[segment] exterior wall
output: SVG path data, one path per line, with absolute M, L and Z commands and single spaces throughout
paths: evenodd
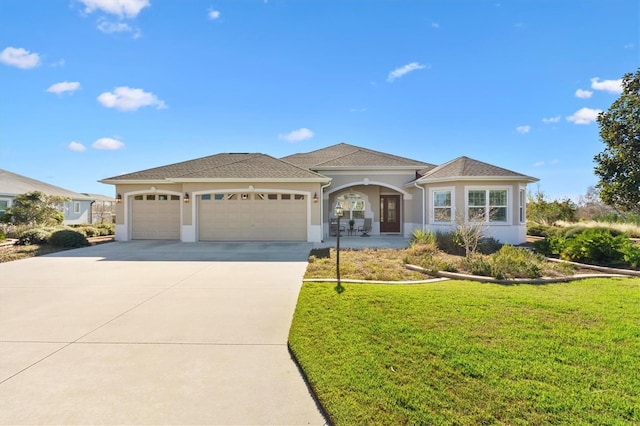
M 91 223 L 91 201 L 85 201 L 71 200 L 73 201 L 64 202 L 64 219 L 63 223 L 68 225 L 75 224 L 84 224 Z M 79 212 L 76 212 L 75 207 L 77 202 L 79 206 Z
M 526 183 L 509 181 L 461 181 L 459 182 L 439 182 L 425 185 L 426 201 L 424 206 L 426 215 L 426 230 L 446 232 L 455 230 L 456 221 L 467 220 L 465 214 L 467 206 L 466 199 L 467 190 L 474 189 L 506 189 L 508 193 L 507 220 L 505 223 L 486 223 L 485 233 L 486 237 L 492 237 L 504 243 L 519 244 L 526 242 L 526 219 L 521 224 L 519 214 L 519 189 L 526 189 Z M 455 213 L 452 223 L 439 223 L 434 221 L 432 209 L 432 192 L 436 189 L 449 189 L 453 191 L 452 200 L 452 208 Z
M 122 202 L 116 205 L 116 239 L 123 241 L 129 240 L 131 235 L 130 214 L 130 196 L 141 193 L 166 192 L 180 195 L 182 200 L 181 223 L 181 241 L 188 242 L 194 242 L 198 240 L 197 217 L 197 201 L 198 195 L 219 192 L 264 192 L 302 194 L 306 195 L 308 205 L 307 212 L 307 241 L 312 242 L 318 242 L 322 241 L 320 204 L 319 199 L 321 191 L 321 184 L 314 182 L 305 183 L 287 182 L 191 182 L 189 183 L 164 185 L 130 184 L 116 185 L 116 194 L 122 195 Z M 184 202 L 184 196 L 188 192 L 190 202 Z M 314 195 L 318 196 L 318 202 L 313 200 Z

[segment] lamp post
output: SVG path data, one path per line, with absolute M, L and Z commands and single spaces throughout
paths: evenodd
M 340 267 L 340 220 L 342 216 L 343 212 L 343 208 L 340 201 L 338 200 L 335 207 L 335 213 L 337 220 L 337 229 L 336 252 L 336 258 L 337 288 L 339 289 L 341 288 Z

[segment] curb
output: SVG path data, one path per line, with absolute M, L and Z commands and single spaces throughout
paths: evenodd
M 545 257 L 546 260 L 558 263 L 565 263 L 581 267 L 587 269 L 591 269 L 604 272 L 623 275 L 630 276 L 635 276 L 640 277 L 640 271 L 631 270 L 627 269 L 616 268 L 594 265 L 573 262 L 555 258 Z
M 340 279 L 341 283 L 349 283 L 372 284 L 398 284 L 402 285 L 421 284 L 431 283 L 445 281 L 449 279 L 445 277 L 440 277 L 436 278 L 424 280 L 404 281 L 393 281 L 371 280 L 345 279 Z M 303 279 L 302 282 L 320 282 L 337 283 L 337 279 L 333 278 L 310 278 L 308 279 Z

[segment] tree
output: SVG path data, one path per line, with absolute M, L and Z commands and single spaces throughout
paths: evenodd
M 69 198 L 58 196 L 51 196 L 39 191 L 33 191 L 26 193 L 17 195 L 13 201 L 12 205 L 7 211 L 14 223 L 20 224 L 37 225 L 48 225 L 59 224 L 64 220 L 64 216 L 60 211 L 64 201 L 69 201 Z
M 600 179 L 597 185 L 602 201 L 621 210 L 640 214 L 640 68 L 635 74 L 629 73 L 624 76 L 622 80 L 623 91 L 620 97 L 610 107 L 608 111 L 600 113 L 597 120 L 600 128 L 600 137 L 606 145 L 605 150 L 594 157 L 596 164 L 595 173 Z
M 535 194 L 529 194 L 527 205 L 527 214 L 528 220 L 541 224 L 552 224 L 560 220 L 576 222 L 577 205 L 567 197 L 561 200 L 546 201 L 544 192 L 538 189 Z

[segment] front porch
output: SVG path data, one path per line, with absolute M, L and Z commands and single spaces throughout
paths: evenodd
M 367 237 L 356 235 L 350 236 L 343 232 L 340 237 L 340 249 L 354 249 L 377 248 L 408 248 L 411 240 L 401 235 L 374 235 Z M 313 248 L 336 247 L 337 239 L 336 237 L 327 237 L 321 242 L 313 243 Z

